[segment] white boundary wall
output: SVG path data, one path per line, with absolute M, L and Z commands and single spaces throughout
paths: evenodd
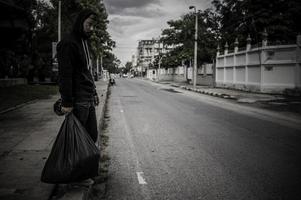
M 296 45 L 266 46 L 252 49 L 249 44 L 245 50 L 239 52 L 237 46 L 233 53 L 228 53 L 227 48 L 222 55 L 217 54 L 216 61 L 216 86 L 220 87 L 240 89 L 248 91 L 254 91 L 270 93 L 281 93 L 286 89 L 301 88 L 301 54 L 300 47 Z
M 185 82 L 189 82 L 193 79 L 192 78 L 193 67 L 179 66 L 178 67 L 165 69 L 166 68 L 156 69 L 148 69 L 147 72 L 147 78 L 151 80 L 156 80 L 160 79 L 160 81 L 164 81 Z M 211 64 L 205 64 L 201 66 L 203 67 L 198 68 L 197 84 L 204 85 L 213 85 L 213 68 L 212 70 L 213 65 Z

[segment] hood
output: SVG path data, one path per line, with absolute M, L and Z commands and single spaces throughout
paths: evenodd
M 77 36 L 79 36 L 79 37 L 87 39 L 89 37 L 84 33 L 83 28 L 83 23 L 91 14 L 96 15 L 96 13 L 91 10 L 87 9 L 86 9 L 82 11 L 78 14 L 78 15 L 74 24 L 72 32 L 73 33 Z

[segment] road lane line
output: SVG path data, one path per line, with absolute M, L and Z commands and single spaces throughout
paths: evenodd
M 152 197 L 151 192 L 146 181 L 143 176 L 143 172 L 139 159 L 137 152 L 137 148 L 134 142 L 133 135 L 133 130 L 131 130 L 130 124 L 127 122 L 126 113 L 123 108 L 120 97 L 118 102 L 119 108 L 120 111 L 124 111 L 119 115 L 121 116 L 120 123 L 123 124 L 123 131 L 122 131 L 125 135 L 125 137 L 128 147 L 130 151 L 129 152 L 131 155 L 132 161 L 131 161 L 135 166 L 133 170 L 134 170 L 133 176 L 134 176 L 136 171 L 136 173 L 138 181 L 138 183 L 141 187 L 140 190 L 140 194 L 143 198 L 140 199 L 148 200 L 152 200 Z
M 143 172 L 136 172 L 137 174 L 139 184 L 143 184 L 141 185 L 147 184 L 145 180 L 142 175 L 143 175 Z

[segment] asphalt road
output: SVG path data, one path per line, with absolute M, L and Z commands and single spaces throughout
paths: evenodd
M 254 113 L 241 106 L 229 103 L 224 100 L 184 91 L 176 90 L 137 79 L 117 79 L 117 85 L 111 88 L 111 94 L 108 105 L 110 120 L 108 128 L 109 140 L 108 152 L 111 158 L 109 170 L 106 199 L 115 200 L 139 200 L 150 199 L 159 200 L 163 199 L 178 200 L 264 200 L 301 199 L 301 132 L 300 126 L 290 123 L 286 123 L 272 117 L 264 117 L 260 112 Z

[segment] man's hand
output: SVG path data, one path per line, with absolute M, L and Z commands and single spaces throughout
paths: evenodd
M 68 113 L 72 112 L 73 108 L 74 107 L 63 107 L 62 105 L 62 109 L 61 107 L 62 112 L 66 114 L 67 113 Z

